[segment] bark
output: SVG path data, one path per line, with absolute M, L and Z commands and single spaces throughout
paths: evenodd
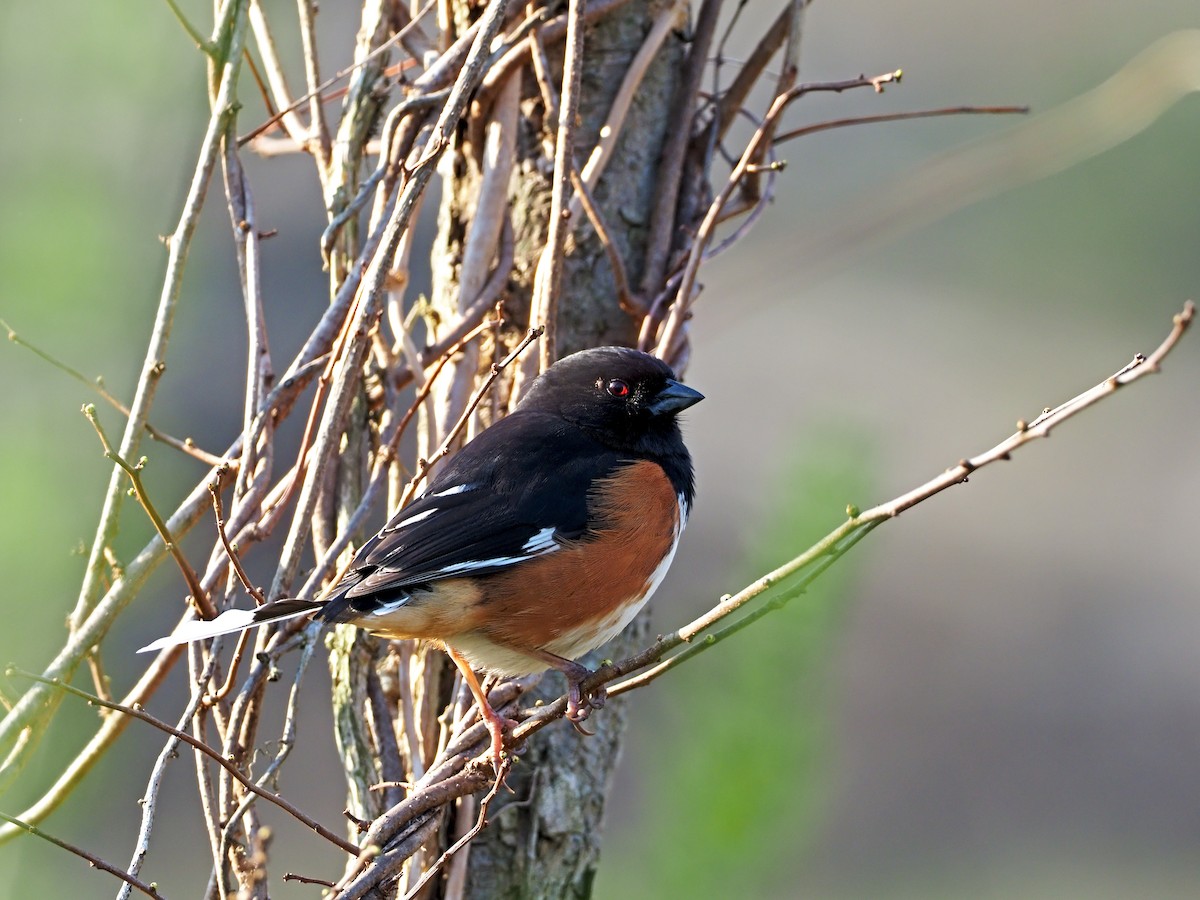
M 588 897 L 597 867 L 605 800 L 619 753 L 626 717 L 622 701 L 614 701 L 589 720 L 596 736 L 584 738 L 563 722 L 530 740 L 508 782 L 514 793 L 502 795 L 493 807 L 490 826 L 471 844 L 465 898 Z M 639 283 L 653 201 L 655 177 L 683 56 L 683 42 L 674 34 L 668 37 L 637 93 L 613 157 L 593 195 L 626 266 L 630 283 Z M 485 343 L 479 359 L 468 362 L 470 379 L 513 345 L 527 327 L 534 274 L 548 229 L 555 116 L 548 116 L 537 84 L 527 70 L 521 81 L 515 164 L 507 190 L 514 247 L 514 267 L 503 297 L 505 324 L 499 332 L 499 345 Z M 597 345 L 636 343 L 638 323 L 619 307 L 611 266 L 586 216 L 578 215 L 568 242 L 557 326 L 558 355 Z M 669 3 L 659 0 L 647 3 L 633 2 L 586 31 L 581 103 L 576 135 L 577 153 L 586 153 L 595 143 L 613 99 L 653 20 Z M 450 163 L 455 169 L 442 198 L 434 257 L 433 309 L 449 312 L 472 298 L 461 296 L 461 265 L 481 182 L 480 148 L 471 145 L 471 135 L 463 134 Z M 644 644 L 648 627 L 643 617 L 602 654 L 617 658 Z M 548 700 L 560 696 L 565 687 L 561 676 L 551 672 L 533 697 Z M 548 53 L 555 89 L 561 85 L 562 49 Z

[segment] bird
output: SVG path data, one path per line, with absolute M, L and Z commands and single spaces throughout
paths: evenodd
M 679 413 L 705 398 L 681 382 L 665 361 L 623 346 L 586 349 L 561 358 L 536 378 L 511 413 L 486 428 L 453 455 L 420 496 L 401 509 L 358 550 L 343 577 L 319 600 L 284 598 L 250 610 L 231 610 L 210 621 L 193 621 L 141 650 L 146 651 L 307 615 L 325 624 L 350 623 L 388 639 L 424 639 L 444 649 L 462 673 L 490 734 L 493 764 L 500 771 L 506 732 L 514 724 L 493 710 L 476 672 L 510 678 L 553 669 L 563 672 L 568 684 L 566 717 L 576 725 L 604 702 L 603 688 L 586 697 L 580 685 L 592 672 L 576 660 L 621 633 L 660 585 L 672 561 L 696 494 L 693 463 L 680 431 Z

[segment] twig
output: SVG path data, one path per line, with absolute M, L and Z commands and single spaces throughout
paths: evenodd
M 296 113 L 297 105 L 292 103 L 285 76 L 261 0 L 251 0 L 249 9 L 250 23 L 263 63 L 269 87 L 279 112 L 275 114 L 289 136 L 302 147 L 308 143 L 309 131 Z
M 850 506 L 848 520 L 803 553 L 734 594 L 725 596 L 712 609 L 635 656 L 600 669 L 580 687 L 587 691 L 654 664 L 660 665 L 610 689 L 609 694 L 618 694 L 644 685 L 681 661 L 680 656 L 693 657 L 743 627 L 742 619 L 715 635 L 709 630 L 754 600 L 814 565 L 817 571 L 796 584 L 771 609 L 777 608 L 799 593 L 816 577 L 875 527 L 952 486 L 965 482 L 970 474 L 991 463 L 1009 458 L 1014 451 L 1037 438 L 1049 436 L 1051 429 L 1124 386 L 1144 376 L 1157 372 L 1163 359 L 1174 348 L 1195 317 L 1195 305 L 1189 300 L 1174 318 L 1171 332 L 1149 357 L 1137 356 L 1132 362 L 1101 383 L 1053 409 L 1046 409 L 1033 423 L 1019 422 L 1017 432 L 990 450 L 961 462 L 915 489 L 863 512 Z M 566 707 L 565 697 L 541 709 L 515 729 L 511 740 L 516 744 L 544 726 L 541 722 L 560 718 Z M 668 654 L 685 643 L 693 645 L 675 657 Z M 764 614 L 757 611 L 751 614 L 756 618 Z
M 331 218 L 320 238 L 320 245 L 323 262 L 328 266 L 333 247 L 339 233 L 373 195 L 376 189 L 388 174 L 389 170 L 402 164 L 403 159 L 398 159 L 393 144 L 400 124 L 405 118 L 430 109 L 445 101 L 449 95 L 449 89 L 420 95 L 404 100 L 390 111 L 382 129 L 384 145 L 376 168 L 361 184 L 355 197 Z
M 607 694 L 611 697 L 645 686 L 678 665 L 707 650 L 771 612 L 779 610 L 794 598 L 803 594 L 812 583 L 883 521 L 875 519 L 834 544 L 820 556 L 810 561 L 811 566 L 795 583 L 790 585 L 778 595 L 725 627 L 708 633 L 692 641 L 685 648 L 650 667 L 607 688 Z M 771 590 L 781 583 L 778 579 L 764 584 L 761 594 Z
M 0 327 L 5 330 L 10 341 L 30 351 L 43 360 L 85 386 L 94 391 L 112 407 L 127 417 L 130 413 L 129 408 L 108 390 L 102 377 L 92 379 L 33 344 L 21 336 L 4 320 L 0 318 Z M 152 438 L 212 466 L 221 465 L 225 460 L 195 446 L 191 438 L 179 439 L 160 431 L 147 421 L 143 427 Z
M 504 81 L 496 97 L 486 126 L 475 212 L 472 216 L 464 240 L 458 278 L 458 295 L 454 302 L 454 311 L 463 316 L 471 306 L 479 303 L 478 297 L 489 276 L 489 272 L 507 227 L 511 232 L 508 191 L 516 158 L 521 75 L 518 71 Z M 472 344 L 454 365 L 450 384 L 443 394 L 437 416 L 432 418 L 444 428 L 456 419 L 468 401 L 479 367 L 478 347 Z M 434 432 L 429 439 L 431 444 L 438 439 Z
M 798 77 L 803 17 L 806 7 L 806 0 L 790 0 L 787 7 L 788 17 L 787 26 L 788 32 L 774 94 L 778 96 L 791 91 Z M 756 155 L 750 160 L 740 186 L 741 193 L 751 204 L 761 197 L 761 168 L 763 160 L 774 144 L 774 136 L 779 123 L 779 118 L 764 123 L 764 134 Z
M 625 312 L 639 318 L 646 315 L 639 298 L 634 297 L 630 289 L 625 267 L 619 251 L 604 221 L 602 214 L 581 174 L 577 161 L 572 153 L 570 177 L 575 196 L 590 221 L 607 256 L 616 286 L 618 303 Z M 549 77 L 549 64 L 538 36 L 534 34 L 530 36 L 533 70 L 546 111 L 546 116 L 558 119 L 559 99 L 557 93 Z
M 70 636 L 66 644 L 48 665 L 42 676 L 47 679 L 66 679 L 72 676 L 80 663 L 105 635 L 117 617 L 142 587 L 151 573 L 165 557 L 166 549 L 162 539 L 156 535 L 127 566 L 85 620 L 81 628 Z M 37 741 L 28 739 L 29 734 L 39 738 L 46 730 L 41 726 L 53 713 L 60 695 L 45 684 L 35 684 L 25 692 L 0 723 L 0 753 L 6 753 L 22 741 L 26 755 Z M 189 495 L 167 523 L 171 533 L 180 537 L 194 525 L 207 509 L 207 494 L 201 487 Z M 12 763 L 11 758 L 5 762 L 5 770 L 0 776 L 0 785 L 4 784 Z
M 91 866 L 111 874 L 147 895 L 158 900 L 164 900 L 154 884 L 145 883 L 94 855 L 72 844 L 50 835 L 33 825 L 0 812 L 0 819 L 26 832 L 49 842 L 83 859 Z
M 450 859 L 478 835 L 487 824 L 487 816 L 489 808 L 501 787 L 505 784 L 506 769 L 511 765 L 511 761 L 507 759 L 502 763 L 501 772 L 496 778 L 491 788 L 481 802 L 475 824 L 441 855 L 425 872 L 409 892 L 404 896 L 403 900 L 414 900 L 423 888 L 444 865 Z
M 887 234 L 918 227 L 997 194 L 1053 175 L 1118 145 L 1145 130 L 1183 97 L 1200 91 L 1200 31 L 1193 29 L 1174 32 L 1155 42 L 1100 85 L 1003 132 L 978 139 L 942 153 L 918 165 L 891 184 L 873 187 L 868 196 L 847 204 L 835 215 L 822 217 L 817 232 L 795 234 L 795 246 L 804 248 L 794 262 L 810 275 Z
M 168 763 L 177 756 L 178 738 L 170 736 L 156 760 L 147 783 L 146 791 L 140 801 L 142 817 L 134 852 L 127 871 L 133 877 L 137 877 L 149 851 L 150 837 L 157 809 L 159 789 Z M 184 727 L 199 707 L 203 697 L 202 682 L 196 682 L 192 689 L 192 694 L 176 728 L 180 729 Z M 125 886 L 118 895 L 117 900 L 127 900 L 131 887 Z M 211 677 L 211 670 L 216 666 L 216 656 L 210 659 L 207 676 Z
M 285 799 L 260 787 L 220 753 L 191 735 L 176 728 L 138 707 L 103 700 L 60 680 L 50 679 L 10 666 L 5 673 L 11 675 L 15 674 L 77 696 L 92 704 L 114 710 L 147 723 L 164 732 L 177 738 L 213 760 L 249 791 L 276 805 L 318 834 L 348 853 L 355 855 L 359 853 L 359 848 L 343 839 L 311 818 Z
M 206 619 L 214 618 L 217 613 L 206 593 L 202 588 L 195 571 L 187 561 L 164 521 L 149 498 L 141 479 L 141 472 L 146 461 L 145 456 L 135 464 L 131 464 L 114 449 L 98 420 L 94 404 L 85 404 L 82 411 L 96 431 L 102 444 L 105 456 L 129 477 L 138 500 L 181 571 L 192 600 L 201 616 Z
M 705 0 L 700 10 L 673 104 L 671 122 L 667 129 L 655 183 L 655 198 L 652 208 L 641 287 L 642 295 L 652 296 L 660 289 L 676 234 L 676 213 L 684 163 L 692 135 L 697 96 L 703 76 L 709 50 L 722 4 L 721 0 Z
M 543 335 L 544 329 L 540 327 L 530 328 L 520 343 L 500 362 L 493 364 L 487 377 L 481 384 L 457 422 L 447 434 L 439 448 L 427 459 L 418 459 L 415 473 L 405 489 L 399 508 L 405 507 L 415 494 L 417 488 L 433 465 L 449 453 L 454 441 L 466 425 L 475 409 L 501 372 L 513 362 L 532 343 Z
M 229 560 L 241 584 L 260 606 L 267 602 L 261 590 L 253 585 L 241 562 L 237 548 L 231 543 L 226 531 L 221 498 L 219 481 L 215 479 L 208 483 L 208 489 L 212 498 L 213 509 L 219 538 Z
M 370 869 L 354 880 L 343 879 L 344 887 L 340 884 L 334 886 L 333 900 L 359 900 L 373 894 L 373 888 L 394 876 L 411 856 L 424 845 L 437 830 L 441 822 L 442 809 L 436 808 L 411 818 L 404 834 L 383 852 L 371 858 Z
M 629 67 L 615 96 L 599 132 L 600 136 L 581 171 L 582 178 L 589 188 L 595 188 L 615 150 L 621 131 L 637 90 L 667 37 L 675 27 L 686 6 L 685 0 L 677 0 L 673 4 L 663 9 L 656 19 Z M 570 208 L 572 217 L 578 216 L 581 204 L 577 199 L 572 201 Z
M 38 800 L 22 812 L 20 817 L 23 821 L 37 823 L 54 811 L 74 790 L 104 753 L 117 739 L 131 720 L 127 716 L 109 715 L 86 746 L 62 770 L 53 786 Z M 152 696 L 182 653 L 182 647 L 176 646 L 162 651 L 120 702 L 125 705 L 142 704 Z M 0 829 L 0 845 L 19 834 L 18 829 L 8 826 Z
M 329 888 L 333 888 L 336 886 L 335 882 L 301 875 L 294 873 L 288 872 L 283 874 L 282 879 L 285 883 L 292 881 L 300 883 L 318 885 Z
M 987 115 L 1028 114 L 1031 109 L 1027 106 L 959 106 L 837 119 L 825 121 L 792 129 L 776 135 L 774 142 L 776 146 L 789 140 L 828 130 L 850 126 L 946 116 L 983 114 Z
M 522 63 L 530 48 L 527 42 L 520 42 L 508 49 L 490 68 L 483 86 L 483 91 L 489 91 L 491 87 L 505 77 L 513 67 Z M 569 14 L 564 12 L 540 25 L 535 31 L 545 46 L 565 39 L 568 28 Z M 584 16 L 585 23 L 590 24 L 614 12 L 627 4 L 630 0 L 588 0 Z
M 462 116 L 471 94 L 477 86 L 487 59 L 487 48 L 501 29 L 508 0 L 491 0 L 478 22 L 479 26 L 465 64 L 419 160 L 408 171 L 408 178 L 389 219 L 362 286 L 363 301 L 349 325 L 358 339 L 345 359 L 326 405 L 321 427 L 311 453 L 313 461 L 297 502 L 297 510 L 282 551 L 280 564 L 270 596 L 279 596 L 284 586 L 290 583 L 299 564 L 302 547 L 307 537 L 322 472 L 340 437 L 341 429 L 368 344 L 363 338 L 382 298 L 389 262 L 393 258 L 402 233 L 407 228 L 418 197 L 427 185 Z
M 691 306 L 693 289 L 701 261 L 723 208 L 746 174 L 749 166 L 758 158 L 777 120 L 793 101 L 811 92 L 839 92 L 864 87 L 872 87 L 876 93 L 881 93 L 885 85 L 900 80 L 903 71 L 898 70 L 871 77 L 864 76 L 839 82 L 822 82 L 798 85 L 776 96 L 761 125 L 755 132 L 719 194 L 711 203 L 697 231 L 676 296 L 656 343 L 656 354 L 666 359 L 680 335 Z
M 199 157 L 178 223 L 168 242 L 169 256 L 155 321 L 126 427 L 118 451 L 126 459 L 136 457 L 142 432 L 154 399 L 181 289 L 186 256 L 199 219 L 199 214 L 226 127 L 236 113 L 236 87 L 245 35 L 247 0 L 232 0 L 224 5 L 225 14 L 216 31 L 229 34 L 227 57 L 221 61 L 219 82 L 212 104 L 212 111 L 201 146 Z M 117 529 L 122 495 L 122 473 L 115 466 L 106 491 L 103 506 L 78 599 L 69 620 L 72 631 L 78 630 L 96 602 L 101 589 L 103 551 L 112 541 Z
M 244 435 L 254 434 L 254 438 L 244 442 L 240 468 L 233 495 L 244 505 L 257 504 L 265 490 L 270 475 L 274 452 L 274 420 L 269 416 L 262 420 L 262 429 L 254 430 L 258 412 L 274 378 L 266 326 L 261 281 L 261 242 L 253 195 L 236 145 L 233 124 L 229 123 L 222 160 L 228 209 L 243 297 L 247 335 L 245 384 L 242 421 Z
M 257 781 L 263 788 L 274 779 L 294 746 L 297 732 L 297 714 L 300 685 L 316 645 L 315 629 L 310 630 L 306 628 L 304 633 L 309 636 L 302 646 L 300 659 L 293 677 L 286 708 L 284 724 L 276 754 Z M 228 821 L 220 836 L 217 850 L 214 855 L 217 860 L 223 860 L 228 852 L 228 848 L 239 821 L 251 807 L 256 793 L 247 793 L 241 800 L 237 807 L 228 817 Z
M 204 54 L 211 57 L 216 53 L 216 46 L 207 39 L 194 27 L 174 0 L 165 0 L 168 7 L 188 36 Z
M 790 2 L 782 8 L 770 27 L 765 31 L 749 57 L 745 60 L 728 88 L 722 92 L 714 108 L 712 124 L 715 128 L 714 138 L 719 142 L 735 119 L 738 111 L 745 105 L 751 91 L 759 81 L 767 65 L 788 38 L 791 31 L 793 12 Z M 727 29 L 718 48 L 718 61 L 723 57 L 725 43 L 731 35 Z M 733 23 L 728 26 L 731 31 Z
M 618 302 L 622 310 L 639 319 L 646 313 L 640 300 L 631 293 L 625 266 L 615 242 L 604 221 L 603 216 L 590 191 L 583 179 L 577 165 L 572 164 L 571 177 L 576 197 L 580 202 L 606 254 L 614 280 Z
M 383 797 L 384 809 L 403 798 L 395 788 L 405 777 L 396 730 L 396 724 L 392 705 L 385 694 L 378 670 L 372 666 L 366 672 L 369 710 L 381 781 L 392 783 L 393 787 L 386 788 Z
M 568 0 L 566 47 L 560 96 L 547 241 L 536 269 L 530 326 L 542 325 L 544 335 L 538 354 L 539 370 L 544 371 L 557 359 L 557 310 L 561 289 L 563 254 L 570 223 L 566 220 L 571 172 L 574 168 L 574 137 L 580 99 L 580 88 L 583 64 L 584 32 L 583 15 L 587 0 Z
M 229 663 L 226 677 L 222 685 L 215 691 L 204 697 L 205 705 L 212 706 L 224 699 L 232 690 L 238 670 L 250 643 L 250 639 L 253 629 L 246 629 L 239 634 L 234 653 Z
M 243 146 L 276 125 L 283 116 L 294 111 L 304 104 L 320 97 L 321 93 L 342 79 L 352 74 L 363 66 L 369 64 L 397 43 L 403 41 L 418 24 L 420 20 L 434 6 L 434 0 L 429 0 L 415 16 L 410 23 L 377 47 L 368 55 L 335 74 L 270 117 L 260 125 L 238 138 L 238 145 Z
M 99 653 L 99 648 L 95 648 L 87 657 L 88 666 L 91 672 L 96 694 L 105 699 L 111 699 L 111 692 L 109 687 L 110 679 L 105 673 L 103 663 Z
M 310 106 L 310 129 L 315 145 L 315 154 L 319 172 L 327 171 L 329 166 L 330 144 L 329 132 L 318 87 L 320 80 L 319 65 L 317 56 L 315 19 L 317 12 L 316 0 L 301 0 L 298 4 L 302 47 Z

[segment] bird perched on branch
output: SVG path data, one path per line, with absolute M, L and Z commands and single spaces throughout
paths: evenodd
M 421 638 L 442 646 L 461 670 L 491 734 L 493 758 L 499 770 L 507 722 L 489 704 L 475 671 L 511 677 L 555 668 L 565 674 L 568 685 L 568 718 L 577 723 L 604 700 L 602 690 L 589 697 L 580 690 L 589 670 L 574 660 L 616 636 L 633 618 L 660 583 L 671 562 L 694 495 L 693 467 L 678 424 L 678 414 L 704 397 L 678 381 L 666 363 L 636 350 L 605 346 L 568 355 L 536 379 L 514 411 L 482 432 L 452 457 L 424 494 L 401 510 L 359 550 L 345 576 L 320 600 L 286 599 L 188 624 L 144 651 L 306 615 L 327 623 L 349 622 L 386 638 Z

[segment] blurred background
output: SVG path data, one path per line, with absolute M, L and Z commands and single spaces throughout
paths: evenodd
M 878 530 L 806 596 L 632 698 L 634 718 L 608 819 L 597 897 L 1195 897 L 1200 879 L 1200 574 L 1195 563 L 1200 487 L 1200 346 L 1191 334 L 1158 375 L 1103 403 L 1039 443 Z M 688 380 L 709 396 L 685 424 L 699 470 L 699 499 L 674 569 L 655 602 L 655 627 L 669 631 L 838 525 L 847 502 L 866 507 L 901 493 L 1010 434 L 1014 424 L 1085 389 L 1159 342 L 1200 280 L 1200 99 L 1187 97 L 1127 142 L 1045 179 L 1017 186 L 926 225 L 918 211 L 879 231 L 882 199 L 937 153 L 1019 126 L 1015 119 L 957 118 L 838 130 L 785 144 L 775 203 L 748 239 L 703 271 Z M 203 62 L 165 7 L 18 1 L 0 7 L 0 316 L 23 337 L 129 398 L 152 322 L 166 256 L 157 236 L 173 229 L 206 117 Z M 903 67 L 904 83 L 884 94 L 813 98 L 793 107 L 788 123 L 953 104 L 1031 104 L 1035 116 L 1092 89 L 1165 34 L 1200 24 L 1194 1 L 1060 3 L 918 0 L 911 3 L 816 3 L 806 16 L 802 80 L 833 80 Z M 39 671 L 60 645 L 109 471 L 80 408 L 94 396 L 14 343 L 0 346 L 0 573 L 4 587 L 0 661 Z M 241 304 L 223 200 L 211 195 L 190 263 L 154 423 L 218 451 L 240 427 Z M 321 203 L 307 159 L 249 160 L 262 224 L 281 232 L 263 247 L 269 322 L 277 359 L 290 356 L 326 300 L 316 245 Z M 142 789 L 161 737 L 136 724 L 46 829 L 123 866 L 133 849 Z M 0 848 L 0 897 L 110 896 L 117 882 L 29 837 Z M 331 826 L 342 810 L 342 778 L 329 735 L 327 705 L 310 702 L 283 790 Z M 163 817 L 146 871 L 169 895 L 196 893 L 209 866 L 198 811 L 182 802 Z M 165 568 L 128 617 L 106 660 L 117 691 L 129 685 L 122 654 L 171 626 L 179 587 Z M 93 728 L 95 713 L 68 701 L 26 792 L 6 795 L 2 811 L 17 815 Z M 315 888 L 277 882 L 283 870 L 313 871 L 326 846 L 279 821 L 275 895 L 315 896 Z M 202 471 L 150 443 L 149 488 L 168 506 Z M 355 25 L 348 5 L 326 4 L 320 21 L 327 71 L 347 58 Z M 149 533 L 129 506 L 119 551 L 134 552 Z M 193 787 L 190 760 L 170 768 L 167 785 L 182 801 Z M 287 35 L 294 10 L 268 2 L 275 27 Z M 768 21 L 779 4 L 751 3 L 744 14 Z M 835 251 L 812 249 L 837 226 Z M 102 409 L 110 433 L 119 434 L 120 418 Z M 204 4 L 187 4 L 197 23 L 209 15 Z

